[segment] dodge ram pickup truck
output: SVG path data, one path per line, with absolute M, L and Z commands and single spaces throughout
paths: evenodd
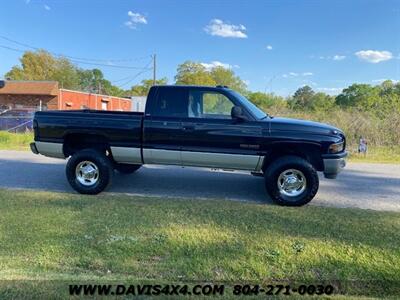
M 264 176 L 266 189 L 273 201 L 280 205 L 297 206 L 304 205 L 313 199 L 319 187 L 319 179 L 317 171 L 323 172 L 326 178 L 334 179 L 346 164 L 345 137 L 341 130 L 325 124 L 308 121 L 269 116 L 240 94 L 224 86 L 211 87 L 197 86 L 153 86 L 149 92 L 144 113 L 90 110 L 71 111 L 41 111 L 35 113 L 33 124 L 35 142 L 31 144 L 31 150 L 36 154 L 59 158 L 69 158 L 66 167 L 66 176 L 73 189 L 82 194 L 96 194 L 104 190 L 111 181 L 114 169 L 123 174 L 133 173 L 145 164 L 155 164 L 187 166 L 234 170 L 246 170 L 257 176 Z

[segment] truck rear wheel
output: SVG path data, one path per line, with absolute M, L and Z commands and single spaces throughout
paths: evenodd
M 276 204 L 287 206 L 301 206 L 306 204 L 312 200 L 318 191 L 319 185 L 319 180 L 317 172 L 309 162 L 302 158 L 295 156 L 284 156 L 271 163 L 264 174 L 266 187 L 269 195 Z
M 92 149 L 84 149 L 74 154 L 68 161 L 66 168 L 66 174 L 68 181 L 73 189 L 82 194 L 97 194 L 103 191 L 111 182 L 113 171 L 112 165 L 110 159 L 102 152 Z
M 117 163 L 114 165 L 114 169 L 118 171 L 120 173 L 125 174 L 129 174 L 133 173 L 138 170 L 141 166 L 142 165 L 126 164 L 121 163 Z

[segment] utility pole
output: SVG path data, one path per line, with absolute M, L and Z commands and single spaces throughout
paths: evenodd
M 154 54 L 153 57 L 153 85 L 157 84 L 156 83 L 156 54 Z

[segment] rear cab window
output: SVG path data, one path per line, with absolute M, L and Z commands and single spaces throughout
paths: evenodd
M 163 87 L 158 89 L 156 96 L 155 104 L 153 104 L 151 116 L 169 117 L 187 117 L 188 112 L 187 110 L 188 102 L 188 98 L 187 89 L 170 87 Z

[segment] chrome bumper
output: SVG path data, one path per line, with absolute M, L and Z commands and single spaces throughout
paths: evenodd
M 337 176 L 346 165 L 346 160 L 347 154 L 346 152 L 336 156 L 328 156 L 324 158 L 323 157 L 324 169 L 324 174 L 325 178 L 331 179 L 335 179 Z

